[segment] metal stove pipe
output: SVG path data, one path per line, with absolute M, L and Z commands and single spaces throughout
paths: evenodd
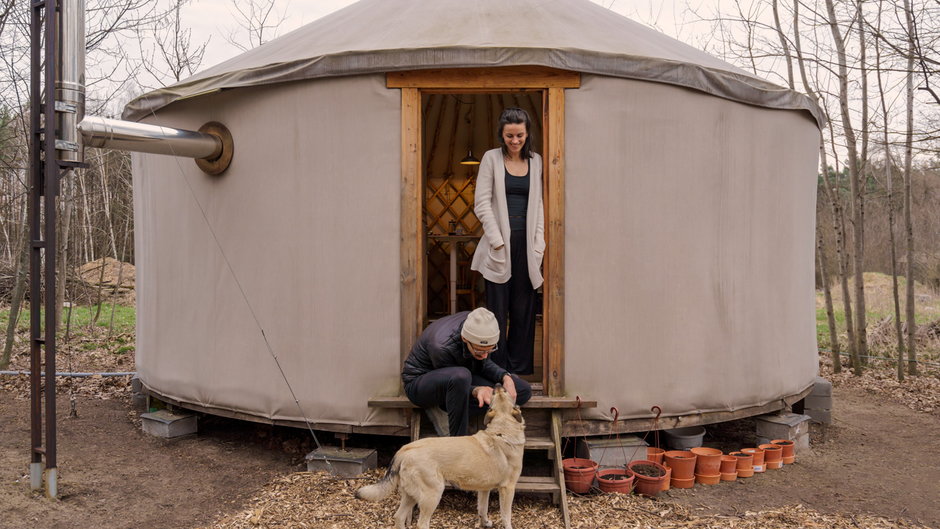
M 217 136 L 206 133 L 92 116 L 88 116 L 77 126 L 86 146 L 158 154 L 204 159 L 214 159 L 219 157 L 223 148 L 222 140 Z
M 57 15 L 59 19 L 56 46 L 56 64 L 55 101 L 56 118 L 55 120 L 57 159 L 76 163 L 84 160 L 77 126 L 84 116 L 85 108 L 85 39 L 84 0 L 62 0 Z

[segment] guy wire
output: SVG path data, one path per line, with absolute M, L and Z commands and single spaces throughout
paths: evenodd
M 261 335 L 267 350 L 274 361 L 306 425 L 319 451 L 322 447 L 303 408 L 292 387 L 287 376 L 282 367 L 278 357 L 269 342 L 263 327 L 231 263 L 214 230 L 202 205 L 199 201 L 180 163 L 179 157 L 174 154 L 174 159 L 180 175 L 186 184 L 192 198 L 197 206 L 206 226 L 222 257 Z M 326 457 L 324 460 L 332 471 L 334 466 Z M 150 114 L 157 119 L 155 112 L 151 109 Z M 172 143 L 169 150 L 173 150 Z

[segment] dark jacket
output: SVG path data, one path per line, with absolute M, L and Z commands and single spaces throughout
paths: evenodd
M 470 372 L 498 384 L 508 372 L 488 358 L 482 361 L 474 359 L 461 338 L 461 330 L 469 312 L 460 312 L 440 319 L 429 325 L 417 340 L 405 361 L 401 379 L 406 386 L 419 376 L 439 368 L 459 366 L 468 368 Z

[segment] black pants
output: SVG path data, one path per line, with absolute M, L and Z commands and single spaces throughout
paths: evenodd
M 510 238 L 510 249 L 511 277 L 506 283 L 500 284 L 485 280 L 485 289 L 487 308 L 494 313 L 500 329 L 500 337 L 497 350 L 490 356 L 493 361 L 513 374 L 528 375 L 533 373 L 533 356 L 536 316 L 536 294 L 529 279 L 525 230 L 512 230 Z
M 489 406 L 478 407 L 476 399 L 471 397 L 472 388 L 478 386 L 496 386 L 493 382 L 473 374 L 466 367 L 446 367 L 431 371 L 418 377 L 405 386 L 405 392 L 410 401 L 423 408 L 438 407 L 447 412 L 450 436 L 467 436 L 469 414 L 483 414 Z M 516 404 L 521 405 L 527 402 L 531 397 L 531 387 L 529 383 L 515 376 L 512 376 L 517 393 Z

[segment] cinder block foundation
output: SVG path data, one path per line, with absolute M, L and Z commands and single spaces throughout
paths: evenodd
M 803 401 L 803 412 L 807 415 L 811 417 L 813 421 L 827 425 L 832 423 L 832 419 L 831 411 L 833 407 L 832 398 L 832 383 L 821 377 L 817 377 L 811 392 Z
M 366 471 L 377 467 L 377 453 L 375 449 L 356 448 L 342 449 L 338 447 L 324 446 L 306 455 L 307 471 L 326 471 L 340 477 L 355 477 Z
M 760 443 L 766 443 L 776 439 L 784 439 L 794 441 L 796 453 L 809 448 L 809 428 L 811 417 L 807 415 L 783 412 L 764 415 L 756 417 L 756 433 Z
M 173 438 L 185 435 L 192 434 L 197 432 L 197 417 L 193 414 L 178 412 L 172 412 L 166 409 L 162 409 L 154 412 L 150 412 L 141 414 L 142 428 L 144 432 L 158 437 L 167 438 Z

